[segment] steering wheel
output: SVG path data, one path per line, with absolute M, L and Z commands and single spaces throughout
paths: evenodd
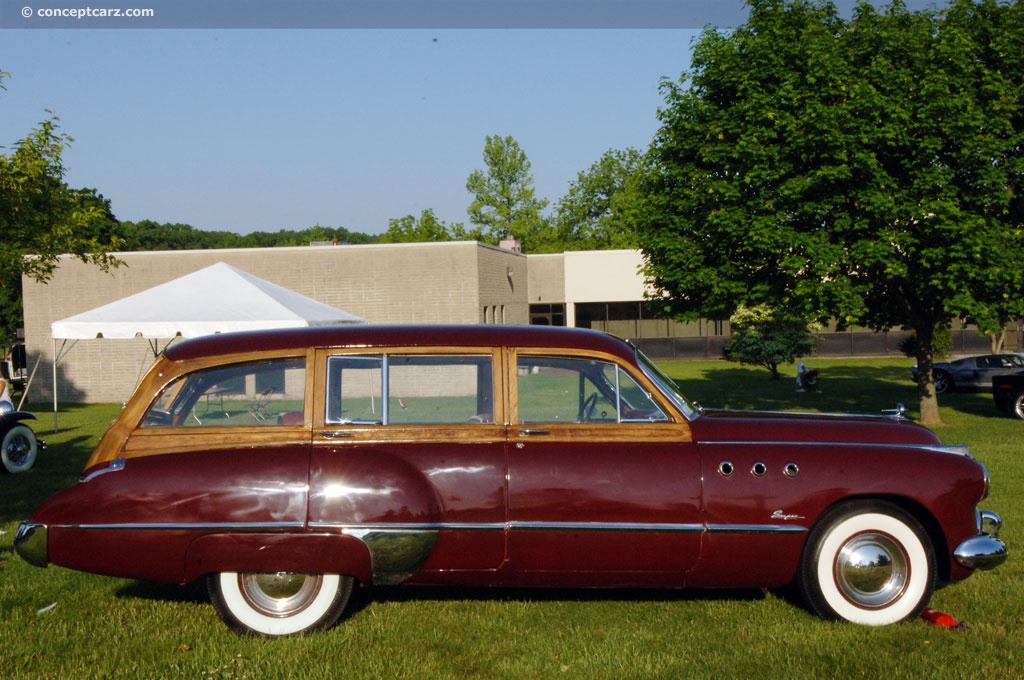
M 599 396 L 597 392 L 593 392 L 586 398 L 581 406 L 578 416 L 578 422 L 588 422 L 592 420 L 595 414 L 597 401 Z

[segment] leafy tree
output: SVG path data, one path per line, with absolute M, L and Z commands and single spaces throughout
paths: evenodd
M 479 229 L 471 235 L 460 222 L 450 227 L 436 217 L 431 209 L 422 210 L 419 219 L 412 215 L 390 220 L 388 229 L 380 238 L 381 243 L 435 242 L 457 240 L 466 240 L 475 236 L 480 236 Z
M 650 149 L 653 166 L 644 184 L 644 218 L 638 223 L 649 276 L 664 312 L 677 316 L 726 316 L 739 305 L 767 304 L 822 321 L 834 316 L 841 326 L 856 324 L 879 330 L 907 326 L 917 336 L 922 421 L 933 425 L 940 421 L 931 370 L 936 328 L 947 328 L 954 318 L 970 317 L 986 330 L 1024 311 L 1024 232 L 1021 228 L 1021 42 L 1024 29 L 1019 0 L 1007 5 L 991 0 L 955 0 L 947 10 L 909 11 L 899 0 L 881 11 L 862 1 L 849 21 L 841 20 L 831 2 L 812 0 L 750 0 L 750 20 L 729 34 L 706 30 L 695 46 L 690 76 L 663 84 L 667 105 L 659 113 L 662 126 Z
M 493 242 L 513 236 L 523 242 L 525 250 L 530 239 L 544 230 L 546 225 L 541 213 L 548 205 L 547 200 L 536 198 L 530 163 L 525 153 L 511 136 L 501 137 L 496 135 L 486 137 L 483 156 L 487 171 L 477 169 L 471 173 L 465 187 L 474 197 L 467 211 L 471 222 L 480 227 Z
M 203 231 L 186 224 L 176 223 L 159 224 L 151 220 L 143 220 L 139 222 L 120 222 L 119 233 L 123 241 L 125 251 L 154 251 L 197 250 L 224 247 L 237 247 L 241 245 L 239 235 L 228 232 Z
M 779 365 L 785 363 L 791 364 L 798 358 L 811 354 L 815 348 L 815 340 L 806 319 L 763 305 L 751 307 L 740 306 L 730 317 L 730 325 L 733 330 L 733 337 L 723 350 L 726 360 L 763 367 L 771 371 L 771 379 L 778 380 L 780 376 L 778 369 Z
M 580 172 L 570 186 L 569 193 L 557 203 L 555 221 L 557 237 L 556 250 L 600 250 L 638 247 L 636 234 L 626 212 L 634 195 L 636 178 L 642 162 L 642 154 L 633 148 L 623 151 L 609 150 L 585 172 Z

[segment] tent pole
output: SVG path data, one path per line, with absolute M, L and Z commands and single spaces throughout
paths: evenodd
M 58 407 L 57 384 L 57 359 L 56 338 L 52 338 L 53 355 L 52 372 L 53 405 L 54 417 L 54 424 L 53 431 L 56 435 L 58 431 Z

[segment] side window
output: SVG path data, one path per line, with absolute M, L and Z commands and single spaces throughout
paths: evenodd
M 165 388 L 151 406 L 142 423 L 141 427 L 209 427 L 302 424 L 304 419 L 305 373 L 305 361 L 302 357 L 235 364 L 197 371 L 177 379 Z
M 619 409 L 620 421 L 625 422 L 650 422 L 665 421 L 669 419 L 660 408 L 652 399 L 649 391 L 645 390 L 627 373 L 621 370 L 617 370 L 620 405 Z
M 535 356 L 520 356 L 517 365 L 517 395 L 519 423 L 650 422 L 667 420 L 664 414 L 634 379 L 613 363 L 580 358 Z
M 494 422 L 494 398 L 492 357 L 488 355 L 386 355 L 382 356 L 333 356 L 328 358 L 326 423 L 383 424 L 474 423 Z
M 379 356 L 333 356 L 328 359 L 327 395 L 326 406 L 326 422 L 331 423 L 383 423 L 383 358 Z

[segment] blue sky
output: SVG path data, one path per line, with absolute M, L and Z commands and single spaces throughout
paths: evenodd
M 646 148 L 657 131 L 661 78 L 677 79 L 689 66 L 690 45 L 699 32 L 696 26 L 666 29 L 318 29 L 259 30 L 225 29 L 0 29 L 0 69 L 12 74 L 0 96 L 0 145 L 11 147 L 52 111 L 75 141 L 64 157 L 69 185 L 95 188 L 109 199 L 118 219 L 186 223 L 198 228 L 237 231 L 301 229 L 317 224 L 371 233 L 384 232 L 390 220 L 430 208 L 445 222 L 468 222 L 466 178 L 481 167 L 486 135 L 512 135 L 530 159 L 538 195 L 555 204 L 576 177 L 609 149 Z M 698 0 L 694 16 L 716 18 L 721 2 Z
M 530 158 L 538 194 L 556 203 L 576 176 L 611 148 L 646 147 L 656 130 L 660 78 L 677 78 L 687 66 L 691 32 L 683 30 L 287 30 L 171 30 L 139 31 L 56 30 L 3 32 L 0 68 L 12 74 L 0 99 L 0 143 L 10 147 L 52 110 L 76 141 L 65 157 L 69 185 L 94 187 L 111 200 L 118 219 L 187 223 L 199 228 L 239 231 L 301 229 L 317 223 L 373 233 L 385 230 L 389 219 L 431 208 L 443 221 L 466 221 L 468 174 L 483 166 L 482 153 L 486 135 L 512 135 Z

